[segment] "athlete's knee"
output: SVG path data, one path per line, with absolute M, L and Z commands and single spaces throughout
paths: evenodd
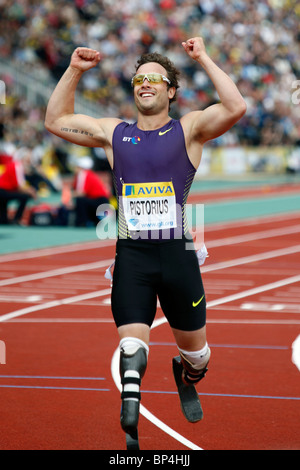
M 122 387 L 122 392 L 121 396 L 122 400 L 121 425 L 125 432 L 129 432 L 137 428 L 139 413 L 139 405 L 141 398 L 140 390 L 141 380 L 146 372 L 149 349 L 146 343 L 136 338 L 126 337 L 120 341 L 120 372 Z
M 186 351 L 179 348 L 179 351 L 184 368 L 183 375 L 183 379 L 185 383 L 190 384 L 195 384 L 199 382 L 205 375 L 208 369 L 207 368 L 211 355 L 211 351 L 206 342 L 205 347 L 198 351 Z

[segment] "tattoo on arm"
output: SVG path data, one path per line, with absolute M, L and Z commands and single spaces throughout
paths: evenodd
M 79 134 L 80 135 L 84 135 L 89 137 L 93 137 L 93 134 L 83 130 L 69 128 L 63 127 L 62 126 L 61 131 L 69 133 Z

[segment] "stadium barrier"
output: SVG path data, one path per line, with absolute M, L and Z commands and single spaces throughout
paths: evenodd
M 290 170 L 300 171 L 300 148 L 289 146 L 271 146 L 269 147 L 228 147 L 204 148 L 201 164 L 197 172 L 197 177 L 208 176 L 239 176 L 259 173 L 276 175 L 285 173 Z

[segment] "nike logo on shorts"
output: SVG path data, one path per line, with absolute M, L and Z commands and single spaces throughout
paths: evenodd
M 165 134 L 173 129 L 173 127 L 171 127 L 171 128 L 163 132 L 160 131 L 159 134 L 159 136 L 161 136 Z
M 194 300 L 192 306 L 195 307 L 197 307 L 203 299 L 204 297 L 204 295 L 203 295 L 198 302 L 194 302 Z

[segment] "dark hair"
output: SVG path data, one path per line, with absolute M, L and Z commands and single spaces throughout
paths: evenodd
M 139 67 L 146 63 L 155 62 L 159 64 L 166 69 L 167 73 L 167 77 L 171 83 L 168 87 L 169 88 L 174 86 L 176 90 L 173 98 L 170 99 L 170 104 L 176 101 L 177 97 L 177 89 L 179 88 L 179 84 L 178 79 L 180 74 L 179 70 L 175 67 L 174 63 L 168 58 L 156 52 L 152 53 L 146 53 L 142 55 L 138 60 L 136 66 L 136 72 Z

